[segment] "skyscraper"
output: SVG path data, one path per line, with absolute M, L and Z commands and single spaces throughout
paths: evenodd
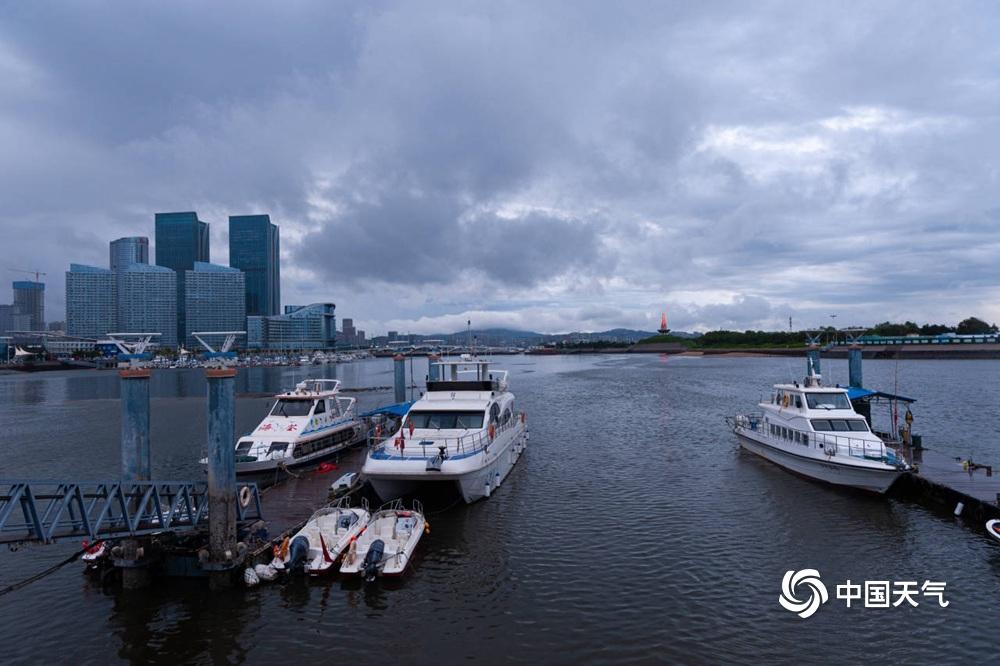
M 133 263 L 149 264 L 149 239 L 145 237 L 124 237 L 110 242 L 110 258 L 109 265 L 111 271 L 117 271 Z
M 242 215 L 229 217 L 229 243 L 230 265 L 246 273 L 246 287 L 245 308 L 248 316 L 265 316 L 280 314 L 280 280 L 279 231 L 277 226 L 270 221 L 269 215 Z
M 173 213 L 156 213 L 155 220 L 156 265 L 171 269 L 176 272 L 176 293 L 175 297 L 177 322 L 174 340 L 181 339 L 186 331 L 184 304 L 184 285 L 185 271 L 193 270 L 195 262 L 210 262 L 209 229 L 208 224 L 199 220 L 195 212 L 175 212 Z
M 117 309 L 116 321 L 118 332 L 137 333 L 161 333 L 161 337 L 154 341 L 165 347 L 172 347 L 177 345 L 177 289 L 178 273 L 168 268 L 142 264 L 131 264 L 116 273 Z
M 204 262 L 196 262 L 193 270 L 186 271 L 185 281 L 186 343 L 190 348 L 198 344 L 193 336 L 194 332 L 246 331 L 245 294 L 245 274 L 238 269 Z
M 14 281 L 13 286 L 13 305 L 15 313 L 28 316 L 29 330 L 34 331 L 43 331 L 45 327 L 44 312 L 44 296 L 45 283 L 30 281 Z
M 66 331 L 68 335 L 92 338 L 99 338 L 117 330 L 116 319 L 116 285 L 115 274 L 108 269 L 71 263 L 70 270 L 66 272 Z M 112 260 L 115 255 L 112 248 Z

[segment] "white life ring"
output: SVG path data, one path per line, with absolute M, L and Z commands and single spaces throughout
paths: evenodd
M 250 488 L 247 486 L 243 486 L 239 492 L 239 500 L 242 507 L 244 508 L 248 507 L 250 503 L 252 498 L 252 494 Z

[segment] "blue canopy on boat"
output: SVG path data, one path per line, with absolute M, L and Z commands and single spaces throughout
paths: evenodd
M 911 398 L 868 389 L 861 387 L 846 387 L 848 396 L 851 401 L 862 399 L 877 399 L 879 398 L 896 401 L 910 403 L 916 402 L 916 400 Z
M 378 414 L 387 414 L 403 418 L 413 404 L 413 401 L 396 404 L 387 405 L 380 407 L 362 414 L 361 417 L 369 417 Z

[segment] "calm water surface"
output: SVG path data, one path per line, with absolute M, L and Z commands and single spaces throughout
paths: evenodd
M 472 658 L 485 663 L 576 663 L 913 662 L 981 662 L 989 659 L 1000 592 L 1000 546 L 948 515 L 905 502 L 839 491 L 791 475 L 739 448 L 722 418 L 752 406 L 773 383 L 802 377 L 805 360 L 762 358 L 675 358 L 643 357 L 502 357 L 520 406 L 528 412 L 532 444 L 501 489 L 489 500 L 435 514 L 412 572 L 404 580 L 367 586 L 336 579 L 273 585 L 212 595 L 202 583 L 172 580 L 136 594 L 103 589 L 84 577 L 76 564 L 0 600 L 0 661 L 187 663 L 449 663 Z M 99 478 L 118 474 L 119 385 L 115 373 L 83 372 L 0 377 L 2 477 Z M 999 364 L 987 361 L 865 361 L 866 385 L 916 397 L 916 429 L 929 447 L 1000 464 L 996 423 Z M 197 479 L 205 429 L 204 382 L 200 371 L 157 371 L 153 381 L 154 476 Z M 829 588 L 846 580 L 947 581 L 948 609 L 922 598 L 919 608 L 850 609 L 834 598 L 807 621 L 797 618 L 776 603 L 785 570 L 818 568 Z M 248 394 L 276 391 L 307 375 L 337 376 L 349 387 L 388 387 L 393 379 L 388 359 L 335 367 L 243 370 L 237 388 Z M 0 552 L 0 587 L 66 557 L 76 543 Z M 251 429 L 266 408 L 265 398 L 238 399 L 237 430 Z M 846 362 L 823 360 L 826 380 L 846 382 Z M 363 409 L 392 400 L 387 392 L 356 393 Z M 416 375 L 423 378 L 426 366 L 416 361 Z

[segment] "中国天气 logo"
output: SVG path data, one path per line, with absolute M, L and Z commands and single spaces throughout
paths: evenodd
M 828 601 L 828 591 L 821 579 L 818 571 L 814 569 L 805 569 L 798 571 L 787 571 L 783 577 L 779 602 L 783 608 L 797 614 L 804 619 L 813 615 L 821 605 Z M 800 592 L 805 592 L 809 596 L 800 598 Z

